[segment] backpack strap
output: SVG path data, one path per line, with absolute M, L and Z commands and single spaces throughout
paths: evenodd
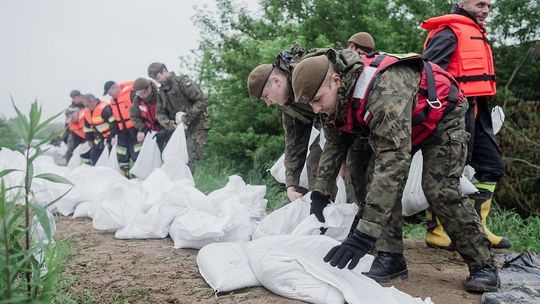
M 429 106 L 436 109 L 440 109 L 442 107 L 442 103 L 440 101 L 437 96 L 436 89 L 435 80 L 433 71 L 431 67 L 431 63 L 425 58 L 422 58 L 423 63 L 426 75 L 427 88 L 428 92 L 427 97 L 427 102 Z

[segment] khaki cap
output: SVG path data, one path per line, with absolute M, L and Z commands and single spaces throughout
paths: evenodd
M 330 64 L 330 62 L 326 55 L 320 55 L 318 56 L 310 57 L 300 61 L 293 71 L 292 78 L 292 86 L 296 102 L 309 103 L 313 98 L 319 89 L 326 77 Z
M 136 79 L 133 85 L 133 90 L 135 91 L 139 91 L 147 88 L 150 84 L 150 80 L 141 77 Z
M 249 74 L 247 83 L 248 85 L 248 91 L 250 96 L 252 100 L 256 101 L 261 99 L 262 92 L 270 76 L 273 69 L 273 65 L 269 64 L 263 64 L 258 66 Z
M 153 79 L 155 79 L 156 75 L 162 71 L 162 70 L 167 68 L 166 67 L 163 63 L 157 62 L 153 62 L 155 63 L 151 63 L 148 68 L 148 76 Z
M 359 47 L 364 48 L 369 51 L 373 51 L 375 48 L 375 43 L 373 38 L 369 33 L 365 32 L 360 32 L 353 35 L 349 38 L 348 42 L 353 43 L 359 46 Z

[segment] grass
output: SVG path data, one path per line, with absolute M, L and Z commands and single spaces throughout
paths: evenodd
M 488 218 L 488 227 L 494 234 L 508 237 L 512 243 L 512 251 L 521 252 L 529 251 L 530 252 L 540 253 L 540 216 L 532 216 L 526 219 L 521 218 L 518 214 L 512 211 L 501 209 L 496 207 L 492 211 Z M 406 238 L 418 240 L 423 240 L 425 236 L 425 219 L 418 224 L 405 223 L 403 231 Z

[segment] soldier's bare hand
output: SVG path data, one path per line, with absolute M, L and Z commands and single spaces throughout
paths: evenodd
M 302 197 L 302 194 L 296 191 L 296 190 L 294 186 L 291 186 L 287 188 L 287 195 L 288 197 L 291 202 L 296 200 Z
M 140 144 L 141 143 L 144 141 L 145 136 L 144 132 L 138 132 L 137 135 L 137 140 Z

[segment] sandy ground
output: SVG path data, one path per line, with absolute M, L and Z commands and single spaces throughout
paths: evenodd
M 225 294 L 215 295 L 199 273 L 196 261 L 197 250 L 174 249 L 170 238 L 159 240 L 140 240 L 128 241 L 115 239 L 113 234 L 94 230 L 90 219 L 75 219 L 64 217 L 57 217 L 57 237 L 74 240 L 73 256 L 62 273 L 62 291 L 78 303 L 163 303 L 302 303 L 278 296 L 261 287 L 244 289 Z M 423 241 L 405 240 L 406 250 L 405 254 L 408 262 L 409 276 L 407 280 L 393 282 L 384 286 L 394 285 L 399 289 L 417 297 L 431 297 L 436 304 L 465 304 L 480 303 L 481 295 L 465 292 L 463 288 L 463 283 L 468 273 L 467 268 L 457 253 L 427 248 Z

